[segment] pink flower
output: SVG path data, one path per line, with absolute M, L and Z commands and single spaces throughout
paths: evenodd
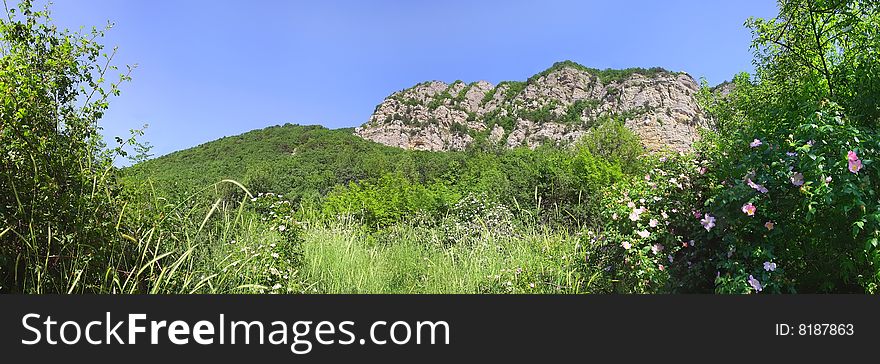
M 664 271 L 665 269 L 664 265 L 660 264 L 659 263 L 658 268 L 660 271 Z
M 848 167 L 849 171 L 856 174 L 862 169 L 863 165 L 856 152 L 850 150 L 847 155 Z
M 752 148 L 755 148 L 763 144 L 762 141 L 756 138 L 748 145 Z
M 707 232 L 711 230 L 715 225 L 715 217 L 710 214 L 707 213 L 704 218 L 700 220 L 701 224 L 707 231 Z
M 861 161 L 857 159 L 858 160 L 850 160 L 848 163 L 848 167 L 849 171 L 856 174 L 861 170 L 863 166 Z
M 703 175 L 707 172 L 707 168 L 705 167 L 700 167 L 698 171 L 699 173 L 699 174 Z
M 651 219 L 649 222 L 649 226 L 653 228 L 658 226 L 659 221 L 655 219 Z
M 699 219 L 700 217 L 701 219 L 702 213 L 698 211 L 692 211 L 695 218 Z
M 742 211 L 749 216 L 754 216 L 756 209 L 756 207 L 751 203 L 747 203 L 742 206 Z
M 848 150 L 847 159 L 850 161 L 854 161 L 859 159 L 857 153 L 851 150 L 849 152 Z
M 621 245 L 622 247 L 627 250 L 631 249 L 632 246 L 630 242 L 626 241 L 625 241 L 621 243 Z
M 804 177 L 802 173 L 798 172 L 797 172 L 792 175 L 791 180 L 792 184 L 795 186 L 802 186 L 804 183 Z
M 775 271 L 776 267 L 777 269 L 777 264 L 772 262 L 767 261 L 763 263 L 763 264 L 765 271 Z
M 832 182 L 832 178 L 833 177 L 829 176 L 825 178 L 825 182 L 827 183 L 831 183 Z
M 773 230 L 775 226 L 775 223 L 771 221 L 766 221 L 764 225 L 768 230 Z
M 768 191 L 766 188 L 759 184 L 755 183 L 749 178 L 748 180 L 747 178 L 747 184 L 752 188 L 762 193 L 767 193 Z
M 764 289 L 760 282 L 751 275 L 750 275 L 748 281 L 747 279 L 748 282 L 756 292 L 760 292 Z
M 646 238 L 650 236 L 650 233 L 646 230 L 642 230 L 636 233 L 642 238 Z

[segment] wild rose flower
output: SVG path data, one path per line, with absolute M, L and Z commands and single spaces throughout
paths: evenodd
M 664 265 L 660 264 L 659 263 L 658 268 L 660 271 L 664 271 L 665 269 Z
M 767 193 L 768 191 L 765 187 L 759 184 L 755 183 L 749 178 L 747 180 L 747 184 L 752 188 L 762 193 Z
M 756 207 L 751 203 L 747 203 L 742 206 L 742 211 L 749 216 L 754 216 L 756 209 Z
M 644 178 L 646 181 L 650 181 L 651 179 L 650 175 L 648 174 L 647 173 L 644 177 Z
M 657 227 L 659 223 L 658 220 L 655 219 L 651 219 L 649 222 L 649 226 L 653 228 Z
M 656 255 L 657 254 L 664 249 L 664 246 L 658 243 L 656 244 L 654 244 L 651 248 L 652 253 Z
M 640 215 L 644 212 L 644 208 L 637 208 L 632 211 L 633 212 L 629 215 L 629 219 L 632 221 L 637 221 L 640 219 Z
M 700 167 L 698 171 L 699 173 L 699 174 L 703 175 L 707 172 L 707 168 L 705 167 Z
M 621 244 L 622 247 L 627 250 L 631 249 L 632 246 L 630 242 L 626 241 L 623 241 Z
M 707 232 L 711 230 L 715 225 L 715 217 L 710 214 L 706 214 L 704 218 L 700 220 L 701 224 L 707 231 Z
M 853 161 L 849 161 L 848 166 L 849 171 L 857 174 L 863 166 L 861 161 L 860 160 L 857 160 Z
M 695 211 L 692 211 L 693 214 L 695 218 L 699 219 L 700 217 L 701 219 L 702 213 L 698 211 L 693 210 Z
M 771 221 L 766 221 L 764 225 L 767 230 L 773 230 L 775 226 L 775 223 Z
M 748 145 L 752 148 L 755 148 L 763 144 L 762 141 L 756 138 Z
M 748 281 L 748 282 L 756 292 L 760 292 L 764 289 L 760 282 L 751 275 L 750 274 Z
M 847 159 L 850 161 L 854 161 L 859 159 L 857 153 L 851 150 L 849 152 L 848 150 Z
M 804 183 L 804 177 L 802 173 L 798 172 L 797 172 L 792 175 L 791 180 L 792 184 L 795 186 L 802 186 Z
M 662 213 L 661 211 L 661 215 L 664 219 L 668 219 L 669 215 L 664 211 Z
M 857 159 L 858 160 L 850 160 L 848 163 L 848 167 L 849 171 L 856 174 L 861 170 L 863 166 L 861 161 Z
M 629 202 L 627 205 L 627 207 L 631 208 L 635 208 L 635 204 L 633 202 Z
M 765 271 L 775 271 L 776 267 L 777 269 L 777 264 L 773 262 L 765 261 L 763 264 Z
M 642 238 L 646 238 L 650 236 L 650 233 L 646 230 L 642 230 L 636 233 Z
M 831 183 L 832 182 L 832 178 L 833 177 L 829 176 L 825 178 L 825 182 L 827 183 Z
M 847 155 L 848 163 L 848 167 L 849 171 L 856 174 L 862 169 L 863 165 L 856 152 L 850 150 Z

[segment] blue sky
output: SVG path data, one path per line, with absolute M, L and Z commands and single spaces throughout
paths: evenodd
M 119 45 L 118 64 L 138 64 L 131 83 L 123 85 L 122 96 L 114 99 L 102 123 L 106 136 L 127 135 L 129 129 L 149 124 L 145 138 L 160 155 L 245 131 L 283 123 L 319 124 L 332 128 L 356 126 L 366 121 L 376 105 L 391 93 L 425 80 L 503 81 L 522 80 L 566 58 L 593 68 L 662 67 L 706 78 L 712 85 L 731 78 L 737 72 L 751 70 L 750 33 L 742 25 L 749 16 L 772 17 L 777 12 L 774 0 L 710 1 L 585 0 L 501 1 L 174 1 L 59 0 L 52 6 L 55 23 L 68 28 L 117 23 L 103 40 L 108 46 Z

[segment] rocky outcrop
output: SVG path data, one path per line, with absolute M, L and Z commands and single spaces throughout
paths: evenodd
M 354 132 L 361 137 L 387 145 L 409 149 L 438 151 L 461 150 L 475 142 L 503 145 L 508 147 L 527 146 L 533 148 L 544 143 L 563 145 L 575 141 L 597 123 L 608 118 L 619 118 L 640 137 L 647 148 L 654 150 L 665 148 L 682 151 L 690 149 L 697 137 L 697 129 L 706 123 L 694 97 L 700 87 L 690 75 L 657 69 L 595 70 L 567 61 L 561 62 L 523 82 L 505 82 L 495 85 L 482 81 L 467 84 L 460 81 L 449 84 L 438 81 L 426 82 L 393 94 L 378 105 L 369 120 Z

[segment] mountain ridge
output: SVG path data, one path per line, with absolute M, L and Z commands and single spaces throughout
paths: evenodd
M 527 146 L 532 148 L 548 142 L 558 145 L 568 144 L 576 140 L 600 120 L 607 118 L 619 118 L 640 137 L 647 148 L 653 150 L 668 148 L 681 151 L 688 150 L 697 138 L 697 129 L 706 123 L 694 96 L 699 89 L 697 82 L 687 73 L 669 71 L 662 68 L 594 69 L 569 61 L 561 61 L 523 81 L 501 81 L 496 86 L 486 81 L 466 83 L 459 80 L 449 84 L 442 81 L 427 81 L 389 95 L 377 106 L 367 122 L 354 130 L 357 136 L 383 144 L 408 149 L 438 151 L 463 150 L 476 143 L 507 147 Z

